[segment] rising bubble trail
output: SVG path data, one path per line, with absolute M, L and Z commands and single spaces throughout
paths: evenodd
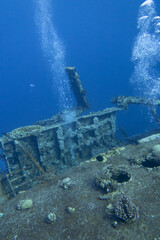
M 40 39 L 41 41 L 42 50 L 45 57 L 47 58 L 50 65 L 52 76 L 52 84 L 55 91 L 58 91 L 59 102 L 59 106 L 60 110 L 69 110 L 72 105 L 72 101 L 71 97 L 69 81 L 65 71 L 66 64 L 65 61 L 65 51 L 64 46 L 57 33 L 55 27 L 53 23 L 53 12 L 52 5 L 50 0 L 36 0 L 36 23 L 38 27 Z
M 64 129 L 64 133 L 67 137 L 71 155 L 71 160 L 74 160 L 73 145 L 71 135 L 72 137 L 72 123 L 75 117 L 75 111 L 71 111 L 73 103 L 71 96 L 69 80 L 65 70 L 66 65 L 65 60 L 65 51 L 64 46 L 57 33 L 55 27 L 53 23 L 53 12 L 52 5 L 50 0 L 36 0 L 36 23 L 38 27 L 41 42 L 42 50 L 44 55 L 48 60 L 51 69 L 52 77 L 52 84 L 55 91 L 58 90 L 59 101 L 59 105 L 60 111 L 62 111 L 65 113 L 63 115 L 64 121 L 68 126 Z
M 153 0 L 146 0 L 140 5 L 138 19 L 138 24 L 137 22 L 139 32 L 134 44 L 132 55 L 132 60 L 134 63 L 134 72 L 132 76 L 131 81 L 136 87 L 140 96 L 149 98 L 156 99 L 160 97 L 160 72 L 158 69 L 160 65 L 160 16 L 157 16 L 155 9 L 155 5 Z

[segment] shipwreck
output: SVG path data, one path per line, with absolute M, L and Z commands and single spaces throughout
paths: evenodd
M 82 114 L 85 110 L 89 109 L 89 104 L 86 96 L 86 92 L 83 88 L 78 74 L 74 66 L 65 68 L 69 78 L 71 88 L 75 96 L 77 104 L 74 108 L 61 112 L 49 119 L 42 120 L 37 122 L 33 125 L 18 128 L 8 133 L 4 133 L 0 140 L 0 195 L 6 196 L 9 198 L 15 197 L 18 193 L 26 190 L 40 183 L 42 178 L 49 173 L 55 174 L 59 174 L 66 169 L 80 164 L 83 161 L 98 156 L 98 154 L 106 152 L 116 146 L 117 140 L 115 136 L 116 132 L 116 111 L 127 110 L 129 104 L 142 104 L 147 106 L 150 110 L 158 126 L 160 125 L 160 121 L 155 107 L 160 106 L 160 100 L 145 99 L 138 97 L 131 97 L 119 96 L 111 100 L 112 104 L 116 104 L 116 107 L 107 108 L 97 112 L 87 114 L 87 115 Z M 134 139 L 128 137 L 124 130 L 122 128 L 122 133 L 128 141 L 128 143 Z
M 89 104 L 87 100 L 86 93 L 82 86 L 79 75 L 76 71 L 75 67 L 67 67 L 66 69 L 70 82 L 71 88 L 75 96 L 77 106 L 73 109 L 59 113 L 51 118 L 36 123 L 30 126 L 21 127 L 3 135 L 0 139 L 1 147 L 3 150 L 1 154 L 1 161 L 5 166 L 0 175 L 1 188 L 5 195 L 10 198 L 15 196 L 20 192 L 32 187 L 40 182 L 40 177 L 51 171 L 57 173 L 59 173 L 66 168 L 74 166 L 85 160 L 97 155 L 98 153 L 106 151 L 115 145 L 116 119 L 116 113 L 121 109 L 118 107 L 107 108 L 101 111 L 81 116 L 82 113 L 89 108 Z M 75 117 L 68 118 L 72 121 L 65 121 L 66 115 L 71 117 L 74 111 Z

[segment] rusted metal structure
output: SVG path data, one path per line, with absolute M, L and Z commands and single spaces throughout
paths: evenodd
M 77 107 L 75 107 L 74 113 L 76 112 L 75 117 L 73 117 L 73 108 L 71 111 L 60 113 L 50 119 L 39 121 L 34 125 L 18 128 L 9 133 L 5 134 L 0 138 L 3 148 L 3 155 L 5 159 L 6 168 L 7 170 L 1 173 L 1 182 L 5 195 L 12 197 L 20 192 L 29 188 L 40 182 L 40 176 L 45 174 L 46 172 L 53 171 L 54 173 L 58 173 L 64 169 L 79 164 L 80 162 L 90 158 L 101 152 L 103 152 L 114 146 L 115 142 L 116 120 L 116 113 L 120 109 L 116 107 L 112 108 L 107 108 L 101 111 L 82 116 L 78 116 L 79 112 L 82 112 L 89 107 L 85 92 L 82 87 L 79 77 L 74 68 L 68 68 L 68 73 L 69 77 L 72 82 L 71 85 L 74 92 L 77 97 Z M 66 114 L 71 117 L 69 122 L 64 121 L 64 117 Z

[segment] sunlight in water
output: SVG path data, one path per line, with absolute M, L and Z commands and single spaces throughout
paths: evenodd
M 65 60 L 65 51 L 64 46 L 57 33 L 55 27 L 53 23 L 53 14 L 52 5 L 50 0 L 36 0 L 36 23 L 38 27 L 40 39 L 41 41 L 42 50 L 44 55 L 48 60 L 51 69 L 52 77 L 52 83 L 54 91 L 58 91 L 59 101 L 59 106 L 60 110 L 66 110 L 70 108 L 72 104 L 72 101 L 70 93 L 70 87 L 67 75 L 66 74 L 65 69 L 66 65 Z
M 160 61 L 160 23 L 160 17 L 156 15 L 155 7 L 154 6 L 154 2 L 150 0 L 146 0 L 140 7 L 138 21 L 138 26 L 139 32 L 137 37 L 135 41 L 132 53 L 132 60 L 134 63 L 134 72 L 132 76 L 131 81 L 136 87 L 140 96 L 147 97 L 154 99 L 160 98 L 160 83 L 159 79 L 160 75 L 159 67 Z

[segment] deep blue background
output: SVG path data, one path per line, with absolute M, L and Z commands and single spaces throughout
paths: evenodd
M 67 65 L 76 66 L 77 71 L 80 75 L 83 86 L 87 91 L 87 96 L 91 107 L 89 111 L 96 111 L 111 106 L 110 99 L 118 95 L 134 95 L 134 86 L 130 84 L 129 80 L 132 74 L 134 66 L 131 61 L 132 49 L 137 32 L 137 19 L 139 6 L 144 1 L 131 0 L 53 0 L 53 21 L 59 36 L 65 45 L 66 53 L 66 61 Z M 33 123 L 38 120 L 50 117 L 58 112 L 58 103 L 56 89 L 52 89 L 52 78 L 47 60 L 43 55 L 41 48 L 39 37 L 35 23 L 35 0 L 25 0 L 21 1 L 5 0 L 1 0 L 0 7 L 0 132 L 6 132 L 18 127 Z M 128 112 L 119 113 L 117 117 L 118 125 L 124 127 L 129 134 L 134 134 L 145 130 L 152 126 L 146 113 L 142 107 L 131 107 Z M 155 1 L 157 12 L 160 7 L 159 0 Z M 31 89 L 30 84 L 35 84 L 36 87 Z

